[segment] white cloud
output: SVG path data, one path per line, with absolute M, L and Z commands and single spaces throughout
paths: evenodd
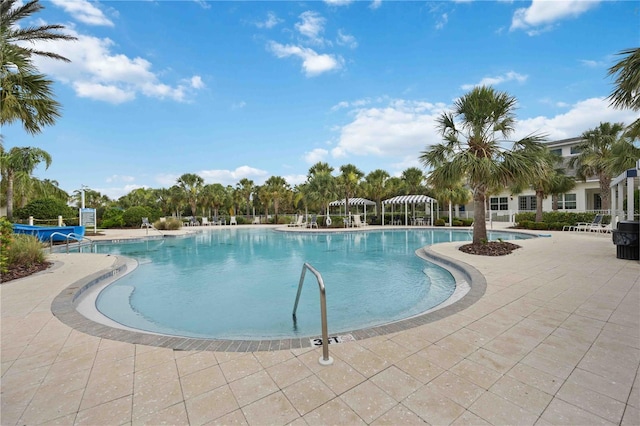
M 304 154 L 304 161 L 309 164 L 315 164 L 320 161 L 325 161 L 325 160 L 329 153 L 326 149 L 318 148 L 317 148 L 313 150 Z
M 436 24 L 435 28 L 438 30 L 442 29 L 447 24 L 448 20 L 448 15 L 447 13 L 443 13 L 440 18 L 438 22 Z
M 107 178 L 104 180 L 108 183 L 115 182 L 132 182 L 136 179 L 132 176 L 118 175 L 113 175 Z
M 225 186 L 230 185 L 236 185 L 241 179 L 245 178 L 253 180 L 255 184 L 260 185 L 264 183 L 264 182 L 269 176 L 268 172 L 263 170 L 244 165 L 239 167 L 234 170 L 203 170 L 196 173 L 203 178 L 207 184 L 219 183 Z
M 297 185 L 301 184 L 307 181 L 307 176 L 305 175 L 285 175 L 283 177 L 287 183 L 293 187 Z
M 242 101 L 231 104 L 231 108 L 232 110 L 236 110 L 244 108 L 246 106 L 246 102 L 245 101 Z
M 85 0 L 52 0 L 53 4 L 63 9 L 75 19 L 88 25 L 105 26 L 113 27 L 114 26 L 113 22 L 106 17 L 101 10 L 96 7 L 95 4 Z
M 606 66 L 606 63 L 602 61 L 588 60 L 581 60 L 580 62 L 585 66 L 591 68 L 601 68 Z
M 350 155 L 357 155 L 361 156 L 370 155 L 381 157 L 416 156 L 427 144 L 440 142 L 441 138 L 437 134 L 435 123 L 435 119 L 444 109 L 444 105 L 422 102 L 398 100 L 390 103 L 387 107 L 362 109 L 356 111 L 354 120 L 341 128 L 338 142 L 331 152 L 333 157 L 340 158 Z
M 107 38 L 99 38 L 80 34 L 70 28 L 67 32 L 79 39 L 75 41 L 47 41 L 47 49 L 70 59 L 71 63 L 50 60 L 45 58 L 33 57 L 37 67 L 44 73 L 51 75 L 74 88 L 79 96 L 118 104 L 135 99 L 137 94 L 162 99 L 170 99 L 182 102 L 188 100 L 188 96 L 205 86 L 200 76 L 194 76 L 183 79 L 176 85 L 171 85 L 161 82 L 157 74 L 153 72 L 151 62 L 141 57 L 130 58 L 123 54 L 113 52 L 116 43 Z
M 322 45 L 324 41 L 321 35 L 324 31 L 324 26 L 327 20 L 318 13 L 313 11 L 307 11 L 302 13 L 299 17 L 301 21 L 295 24 L 295 27 L 298 32 L 307 38 L 311 43 Z
M 352 3 L 355 0 L 324 0 L 325 3 L 331 6 L 346 6 Z
M 475 87 L 480 86 L 495 86 L 500 84 L 511 81 L 516 81 L 522 83 L 526 81 L 528 77 L 527 75 L 524 75 L 511 71 L 502 75 L 493 77 L 487 77 L 483 78 L 480 82 L 473 84 L 465 84 L 460 87 L 464 90 L 469 90 Z
M 111 199 L 116 200 L 121 197 L 126 195 L 132 191 L 141 188 L 148 188 L 150 186 L 133 184 L 128 184 L 130 185 L 125 185 L 121 187 L 114 187 L 94 188 L 92 189 L 102 194 L 107 196 Z
M 382 0 L 373 0 L 370 5 L 369 7 L 374 10 L 380 8 L 382 4 Z
M 550 29 L 553 24 L 558 21 L 570 17 L 575 17 L 582 14 L 598 5 L 599 0 L 564 0 L 560 1 L 538 0 L 533 0 L 531 4 L 528 8 L 519 8 L 514 13 L 510 30 L 518 30 L 516 29 L 528 30 L 530 35 L 535 35 L 542 31 Z
M 293 45 L 283 45 L 273 41 L 269 43 L 268 48 L 279 58 L 283 58 L 291 56 L 295 56 L 303 60 L 302 66 L 307 76 L 315 76 L 320 74 L 326 72 L 341 68 L 343 62 L 341 58 L 333 55 L 325 54 L 319 54 L 312 49 Z
M 267 17 L 264 21 L 260 22 L 257 22 L 255 25 L 259 28 L 263 28 L 270 29 L 274 27 L 280 23 L 284 21 L 280 19 L 279 19 L 275 13 L 273 12 L 269 12 L 267 13 Z
M 539 133 L 547 135 L 549 140 L 558 140 L 580 136 L 584 132 L 598 126 L 600 122 L 621 122 L 627 125 L 637 118 L 637 114 L 629 110 L 620 110 L 614 109 L 609 106 L 609 101 L 604 98 L 592 98 L 578 102 L 571 106 L 571 109 L 565 113 L 550 117 L 541 116 L 520 120 L 516 123 L 515 130 L 514 139 L 519 139 L 533 133 Z
M 342 46 L 346 46 L 352 49 L 355 49 L 358 45 L 358 43 L 354 36 L 345 33 L 341 30 L 338 30 L 337 40 L 337 44 Z

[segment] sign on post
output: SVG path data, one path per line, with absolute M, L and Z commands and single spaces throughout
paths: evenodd
M 86 228 L 92 226 L 94 234 L 98 231 L 97 230 L 96 209 L 90 208 L 80 208 L 80 225 Z

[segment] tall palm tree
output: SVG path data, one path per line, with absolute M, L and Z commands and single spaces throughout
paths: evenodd
M 625 127 L 623 123 L 613 123 L 605 122 L 594 128 L 587 131 L 582 134 L 583 141 L 574 147 L 580 153 L 569 160 L 569 165 L 576 168 L 577 177 L 584 181 L 591 177 L 597 177 L 599 182 L 600 190 L 600 195 L 602 202 L 602 210 L 610 210 L 610 185 L 612 178 L 623 171 L 625 169 L 618 169 L 620 163 L 616 163 L 615 157 L 613 151 L 615 145 L 621 148 L 632 143 L 623 137 Z
M 617 54 L 624 57 L 608 69 L 608 76 L 615 76 L 615 83 L 616 87 L 608 98 L 613 106 L 621 109 L 626 108 L 635 111 L 640 111 L 640 48 L 634 48 L 630 49 L 625 49 Z M 628 128 L 632 138 L 640 138 L 640 118 L 637 118 Z
M 325 211 L 328 215 L 328 205 L 337 195 L 337 191 L 336 178 L 331 174 L 331 170 L 325 169 L 320 171 L 316 171 L 308 176 L 308 180 L 306 186 L 306 192 L 309 198 L 321 206 L 321 211 Z
M 182 175 L 177 179 L 177 183 L 180 188 L 184 191 L 186 198 L 191 208 L 191 212 L 192 216 L 195 216 L 197 211 L 197 205 L 199 194 L 202 189 L 204 185 L 204 179 L 196 174 L 191 173 L 187 173 Z
M 487 86 L 475 88 L 454 102 L 454 111 L 443 113 L 437 120 L 438 129 L 443 137 L 445 142 L 430 147 L 420 155 L 420 160 L 424 166 L 433 168 L 429 178 L 435 186 L 453 184 L 465 178 L 473 194 L 474 205 L 473 244 L 480 244 L 487 239 L 485 204 L 488 189 L 497 185 L 508 186 L 513 182 L 523 179 L 528 180 L 542 168 L 526 154 L 524 150 L 543 149 L 540 136 L 533 136 L 514 142 L 511 148 L 507 149 L 503 145 L 514 130 L 516 98 Z
M 0 0 L 0 7 L 0 121 L 0 125 L 8 124 L 20 120 L 26 132 L 33 134 L 41 132 L 43 126 L 53 124 L 60 115 L 60 104 L 53 99 L 52 81 L 38 71 L 31 61 L 33 55 L 69 62 L 68 59 L 56 53 L 40 50 L 33 46 L 40 42 L 63 40 L 77 40 L 73 36 L 60 32 L 65 26 L 54 24 L 50 25 L 32 26 L 19 25 L 20 21 L 43 9 L 38 0 L 33 0 L 23 4 L 17 0 Z
M 401 179 L 403 180 L 405 188 L 405 195 L 416 194 L 423 194 L 424 190 L 424 185 L 425 177 L 423 171 L 416 167 L 410 167 L 402 172 Z
M 376 169 L 365 176 L 364 186 L 365 193 L 368 198 L 370 198 L 376 202 L 376 213 L 380 215 L 382 199 L 389 195 L 387 183 L 390 177 L 389 173 L 381 169 Z
M 432 196 L 442 205 L 448 205 L 449 209 L 449 225 L 452 225 L 453 219 L 452 205 L 463 205 L 470 201 L 471 197 L 471 193 L 469 189 L 463 185 L 462 179 L 460 181 L 446 185 L 432 185 Z
M 7 183 L 7 218 L 12 221 L 13 217 L 14 182 L 16 178 L 24 175 L 30 176 L 38 165 L 44 161 L 46 168 L 50 166 L 52 159 L 49 153 L 41 149 L 32 147 L 14 147 L 0 157 L 0 167 L 3 177 Z
M 247 217 L 250 216 L 251 200 L 255 187 L 254 181 L 246 178 L 242 178 L 238 183 L 236 187 L 241 195 L 245 202 L 246 208 L 246 213 Z
M 286 201 L 292 195 L 291 190 L 289 185 L 283 177 L 277 176 L 272 176 L 266 180 L 264 186 L 263 184 L 264 189 L 269 195 L 270 200 L 273 201 L 274 208 L 275 222 L 277 225 L 278 221 L 278 216 L 279 208 L 281 203 Z
M 338 185 L 345 197 L 345 211 L 348 215 L 350 211 L 349 199 L 355 196 L 361 180 L 364 176 L 364 173 L 358 169 L 354 164 L 347 164 L 340 167 L 341 174 L 338 177 Z
M 551 183 L 549 191 L 552 197 L 552 210 L 557 212 L 558 208 L 558 199 L 560 195 L 565 194 L 571 190 L 576 186 L 575 178 L 566 174 L 564 168 L 557 168 L 555 172 L 552 177 Z

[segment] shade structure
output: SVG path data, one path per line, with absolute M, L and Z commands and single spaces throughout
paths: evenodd
M 426 208 L 426 204 L 430 204 L 431 219 L 431 225 L 433 225 L 433 203 L 437 202 L 432 198 L 425 195 L 401 195 L 382 201 L 382 225 L 384 225 L 384 215 L 385 205 L 394 205 L 399 204 L 405 206 L 405 225 L 409 224 L 408 223 L 408 205 L 425 204 L 425 210 Z
M 366 222 L 367 212 L 367 206 L 375 206 L 376 204 L 375 202 L 364 198 L 349 198 L 349 206 L 364 206 L 364 219 Z M 336 200 L 329 203 L 329 207 L 342 206 L 346 206 L 346 202 L 345 198 L 340 200 Z M 351 212 L 345 212 L 345 215 L 349 214 Z
M 363 198 L 349 198 L 349 205 L 362 205 L 367 206 L 374 205 L 377 204 L 373 201 Z M 342 199 L 340 200 L 333 201 L 329 203 L 329 206 L 343 206 L 347 203 L 345 199 Z

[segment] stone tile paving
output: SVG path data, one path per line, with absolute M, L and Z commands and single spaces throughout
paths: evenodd
M 414 328 L 331 346 L 332 366 L 324 367 L 317 363 L 322 349 L 306 348 L 253 352 L 231 352 L 184 350 L 130 343 L 85 334 L 59 321 L 51 312 L 52 300 L 70 284 L 114 265 L 114 256 L 53 254 L 57 266 L 49 272 L 1 285 L 1 390 L 0 425 L 44 424 L 247 424 L 251 425 L 304 424 L 519 424 L 640 424 L 640 263 L 615 258 L 615 247 L 606 236 L 564 232 L 545 238 L 519 242 L 523 248 L 506 257 L 490 258 L 467 255 L 456 250 L 457 242 L 433 246 L 436 253 L 474 266 L 486 279 L 486 293 L 474 304 L 454 314 Z

